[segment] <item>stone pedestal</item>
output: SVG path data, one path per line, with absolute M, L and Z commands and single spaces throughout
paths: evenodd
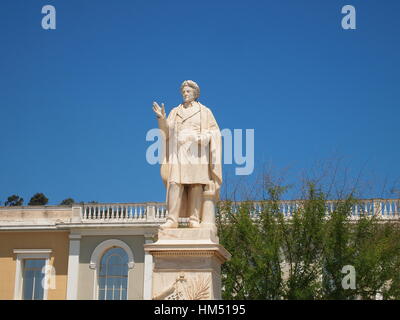
M 154 243 L 145 245 L 145 251 L 150 253 L 153 257 L 154 265 L 152 282 L 152 295 L 153 299 L 193 300 L 210 299 L 221 299 L 221 273 L 220 275 L 221 264 L 230 258 L 229 252 L 219 244 L 219 240 L 216 234 L 215 230 L 206 228 L 177 228 L 173 229 L 160 230 L 158 234 L 158 241 Z

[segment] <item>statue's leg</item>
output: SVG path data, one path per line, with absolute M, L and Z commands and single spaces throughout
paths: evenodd
M 189 227 L 196 228 L 200 227 L 200 217 L 202 202 L 203 188 L 204 187 L 200 184 L 189 185 L 188 196 L 188 211 L 190 215 L 189 222 Z
M 202 213 L 201 214 L 201 227 L 204 228 L 208 228 L 213 230 L 217 232 L 215 221 L 216 207 L 215 195 L 215 191 L 213 190 L 205 190 L 203 193 Z
M 178 226 L 178 219 L 181 205 L 182 201 L 182 196 L 184 188 L 183 184 L 172 183 L 169 185 L 168 194 L 168 201 L 167 205 L 168 209 L 168 214 L 166 223 L 165 223 L 160 226 L 162 229 L 167 228 L 177 228 Z

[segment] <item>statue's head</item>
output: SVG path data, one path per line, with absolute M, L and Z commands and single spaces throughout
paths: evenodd
M 191 80 L 185 80 L 181 85 L 180 89 L 184 102 L 191 102 L 198 99 L 200 95 L 200 89 L 196 82 L 195 82 Z

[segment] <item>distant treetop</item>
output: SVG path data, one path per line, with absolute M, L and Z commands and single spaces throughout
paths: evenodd
M 29 204 L 27 205 L 34 206 L 42 206 L 47 204 L 48 202 L 48 198 L 42 193 L 36 193 L 30 200 Z
M 61 205 L 71 205 L 75 203 L 75 200 L 72 198 L 67 198 L 63 200 L 60 204 Z
M 13 196 L 9 196 L 5 202 L 5 206 L 22 206 L 24 201 L 23 198 L 22 198 L 17 195 L 11 195 Z

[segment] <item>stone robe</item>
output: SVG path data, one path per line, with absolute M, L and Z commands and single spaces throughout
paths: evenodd
M 167 188 L 167 200 L 168 198 L 168 191 L 170 183 L 184 184 L 197 184 L 208 185 L 213 182 L 215 189 L 215 195 L 216 201 L 219 197 L 219 192 L 222 181 L 222 146 L 220 129 L 210 109 L 198 102 L 194 102 L 192 106 L 188 108 L 184 108 L 182 104 L 172 109 L 167 119 L 158 119 L 159 125 L 165 137 L 163 145 L 163 160 L 161 166 L 161 174 L 163 181 Z M 180 216 L 188 216 L 185 213 L 186 204 L 182 203 Z M 200 144 L 197 137 L 200 136 Z M 185 202 L 185 197 L 181 200 Z

